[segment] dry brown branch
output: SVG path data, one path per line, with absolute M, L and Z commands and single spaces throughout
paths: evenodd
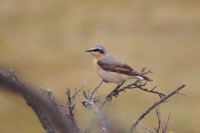
M 142 90 L 146 92 L 153 93 L 159 95 L 161 99 L 164 95 L 165 97 L 165 94 L 154 90 L 158 87 L 156 86 L 151 89 L 143 88 L 146 86 L 147 82 L 148 81 L 141 82 L 143 81 L 138 81 L 137 79 L 137 81 L 127 86 L 123 87 L 121 91 L 125 91 L 123 90 L 128 89 L 136 88 Z
M 89 89 L 87 94 L 84 90 L 83 93 L 83 95 L 85 99 L 84 99 L 82 103 L 84 107 L 86 107 L 88 109 L 92 109 L 92 107 L 93 109 L 92 104 L 97 104 L 95 103 L 99 102 L 101 96 L 96 94 L 97 95 L 93 95 L 97 92 L 97 89 L 102 85 L 103 81 L 102 79 L 96 86 L 96 87 L 93 88 L 92 91 L 89 91 Z
M 93 109 L 98 118 L 101 125 L 101 133 L 107 133 L 107 126 L 106 128 L 107 123 L 105 119 L 104 118 L 103 114 L 101 112 L 97 106 L 96 108 L 96 103 L 99 102 L 100 98 L 100 95 L 96 94 L 95 96 L 95 93 L 100 86 L 102 85 L 103 81 L 102 79 L 93 90 L 92 88 L 92 91 L 88 91 L 88 95 L 85 91 L 83 91 L 83 95 L 85 99 L 84 99 L 82 103 L 84 107 L 86 107 L 88 109 Z
M 143 125 L 141 124 L 143 123 L 139 123 L 139 124 L 145 131 L 145 133 L 154 133 L 151 129 L 146 127 Z
M 48 98 L 56 107 L 61 107 L 59 108 L 63 115 L 69 119 L 70 121 L 71 128 L 75 130 L 74 131 L 77 133 L 80 133 L 81 132 L 75 119 L 75 100 L 78 95 L 80 92 L 84 87 L 86 83 L 86 81 L 85 81 L 80 89 L 75 89 L 74 94 L 72 95 L 70 90 L 68 87 L 66 90 L 67 102 L 65 105 L 57 103 L 54 96 L 52 92 L 48 89 L 47 90 L 43 89 L 43 87 L 40 88 L 42 92 L 42 95 Z
M 153 71 L 149 69 L 148 71 L 147 68 L 148 67 L 144 67 L 143 69 L 142 67 L 141 74 L 141 75 L 145 75 L 151 73 L 153 73 Z
M 158 126 L 159 127 L 155 128 L 156 133 L 160 133 L 160 129 L 162 129 L 161 132 L 163 133 L 167 133 L 167 129 L 169 121 L 171 114 L 170 112 L 168 116 L 167 122 L 163 121 L 165 122 L 162 122 L 160 109 L 159 105 L 156 107 L 155 107 L 157 119 L 158 121 Z
M 58 104 L 52 92 L 52 91 L 41 88 L 42 95 L 34 92 L 30 87 L 28 88 L 21 82 L 18 79 L 15 75 L 11 69 L 7 75 L 0 70 L 0 84 L 4 85 L 8 87 L 18 93 L 24 96 L 27 103 L 35 112 L 38 118 L 42 124 L 47 133 L 54 133 L 58 130 L 62 133 L 81 133 L 81 131 L 78 127 L 74 114 L 75 114 L 75 100 L 84 87 L 86 83 L 85 81 L 80 89 L 75 89 L 74 94 L 71 94 L 70 88 L 66 90 L 67 102 L 65 105 Z M 90 91 L 87 92 L 83 91 L 84 99 L 82 103 L 87 109 L 93 109 L 100 123 L 101 133 L 106 133 L 113 130 L 107 125 L 109 125 L 102 112 L 101 113 L 101 109 L 105 104 L 106 102 L 112 100 L 113 96 L 118 96 L 120 92 L 124 92 L 129 89 L 133 89 L 136 88 L 144 91 L 150 93 L 158 95 L 161 98 L 153 104 L 134 121 L 131 127 L 130 132 L 131 133 L 133 132 L 139 123 L 146 133 L 151 133 L 155 132 L 148 128 L 144 127 L 140 122 L 143 118 L 155 108 L 158 122 L 158 127 L 154 129 L 156 133 L 162 132 L 162 133 L 166 133 L 170 117 L 170 114 L 166 122 L 162 122 L 160 114 L 160 110 L 158 106 L 162 103 L 167 101 L 169 98 L 175 94 L 186 96 L 188 96 L 184 94 L 179 92 L 186 85 L 182 85 L 174 90 L 170 94 L 166 94 L 156 91 L 156 86 L 151 89 L 146 88 L 147 82 L 137 80 L 132 83 L 122 87 L 123 83 L 119 85 L 101 102 L 100 101 L 101 96 L 97 92 L 98 88 L 103 84 L 103 79 L 99 84 Z M 144 68 L 141 72 L 142 75 L 148 74 L 153 72 Z M 85 132 L 90 133 L 90 129 Z
M 97 90 L 102 84 L 104 81 L 102 79 L 97 85 L 90 93 L 89 98 L 92 98 L 94 94 Z
M 144 81 L 137 80 L 135 81 L 134 82 L 127 85 L 123 87 L 120 87 L 124 84 L 123 83 L 120 85 L 119 85 L 107 96 L 106 97 L 101 103 L 99 106 L 99 110 L 100 109 L 107 103 L 105 102 L 111 101 L 113 96 L 116 96 L 114 97 L 118 96 L 120 92 L 124 92 L 128 89 L 132 89 L 136 88 L 149 93 L 155 94 L 159 96 L 161 98 L 165 96 L 165 94 L 160 92 L 156 91 L 155 90 L 157 86 L 156 86 L 151 89 L 148 89 L 144 87 L 148 84 L 146 83 L 148 82 Z M 147 70 L 146 66 L 145 68 L 144 67 L 141 71 L 141 74 L 144 75 L 145 75 L 153 72 L 151 70 Z
M 165 133 L 166 133 L 169 122 L 171 115 L 171 113 L 169 113 L 168 117 L 167 122 L 164 122 L 164 129 Z
M 80 130 L 77 123 L 75 119 L 75 114 L 74 116 L 75 112 L 75 105 L 74 101 L 79 92 L 83 89 L 84 85 L 78 90 L 75 90 L 75 92 L 71 97 L 71 94 L 70 89 L 68 89 L 66 90 L 67 102 L 65 106 L 64 105 L 64 109 L 67 109 L 67 114 L 64 114 L 71 120 L 72 124 L 71 124 L 74 129 L 75 129 L 76 133 L 80 133 Z
M 172 96 L 173 95 L 178 93 L 176 92 L 178 92 L 187 85 L 182 84 L 184 85 L 182 85 L 174 90 L 170 93 L 169 94 L 164 96 L 163 98 L 158 101 L 154 102 L 154 104 L 153 104 L 145 111 L 134 121 L 131 127 L 130 132 L 131 133 L 132 133 L 134 129 L 135 129 L 137 125 L 149 112 L 160 104 L 162 103 Z
M 155 128 L 156 133 L 159 133 L 161 127 L 163 130 L 163 126 L 160 114 L 160 110 L 159 105 L 156 107 L 155 106 L 156 112 L 156 114 L 158 122 L 158 126 L 159 127 Z
M 27 87 L 21 82 L 18 79 L 15 75 L 11 69 L 7 74 L 1 71 L 0 72 L 0 85 L 4 86 L 6 87 L 1 87 L 1 89 L 9 89 L 13 92 L 15 92 L 18 94 L 23 95 L 27 103 L 33 110 L 36 114 L 38 118 L 43 126 L 46 132 L 47 133 L 55 133 L 56 131 L 57 130 L 61 132 L 62 133 L 76 133 L 71 128 L 69 124 L 69 120 L 65 119 L 59 109 L 54 106 L 47 98 L 45 98 L 38 93 L 37 93 L 30 87 L 31 86 Z

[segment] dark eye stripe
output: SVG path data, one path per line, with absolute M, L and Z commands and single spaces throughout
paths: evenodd
M 104 50 L 100 49 L 95 49 L 91 51 L 102 53 L 100 54 L 104 54 Z
M 95 49 L 92 51 L 96 52 L 100 50 L 99 49 Z

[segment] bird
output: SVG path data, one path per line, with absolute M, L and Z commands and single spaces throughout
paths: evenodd
M 109 83 L 115 83 L 121 86 L 123 83 L 130 79 L 138 79 L 139 81 L 143 80 L 148 81 L 152 81 L 151 79 L 147 77 L 136 71 L 131 67 L 124 62 L 120 60 L 120 59 L 113 55 L 108 52 L 107 51 L 102 45 L 98 44 L 96 45 L 95 45 L 91 48 L 90 49 L 85 51 L 86 52 L 90 52 L 93 57 L 94 63 L 93 61 L 95 70 L 99 76 L 103 79 L 104 82 Z

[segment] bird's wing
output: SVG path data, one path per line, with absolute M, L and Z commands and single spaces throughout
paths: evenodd
M 115 57 L 111 55 L 108 56 L 98 61 L 97 64 L 103 69 L 107 71 L 121 73 L 121 74 L 125 74 L 133 76 L 141 76 L 138 72 L 134 71 L 130 66 L 125 63 L 124 63 Z

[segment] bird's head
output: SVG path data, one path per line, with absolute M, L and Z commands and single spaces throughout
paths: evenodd
M 90 52 L 94 58 L 99 59 L 104 57 L 107 53 L 106 49 L 101 45 L 97 45 L 93 46 L 91 49 L 84 51 L 86 52 Z

